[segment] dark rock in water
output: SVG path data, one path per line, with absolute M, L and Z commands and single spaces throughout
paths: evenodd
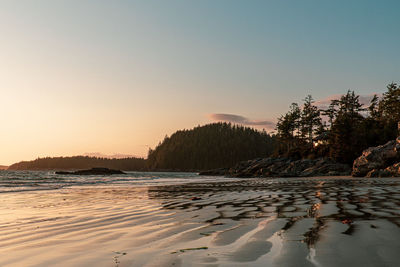
M 296 160 L 285 158 L 260 158 L 252 160 L 244 161 L 229 169 L 218 169 L 199 173 L 202 175 L 224 175 L 234 177 L 299 177 L 322 176 L 350 175 L 351 171 L 350 165 L 338 163 L 328 158 L 321 158 L 313 160 L 309 159 Z
M 397 139 L 380 146 L 374 147 L 369 148 L 363 151 L 361 156 L 354 161 L 353 166 L 352 176 L 359 177 L 387 177 L 400 176 L 400 174 L 396 162 L 400 162 L 400 136 Z
M 61 171 L 57 171 L 56 174 L 65 175 L 104 175 L 121 174 L 125 174 L 125 173 L 119 170 L 115 170 L 106 168 L 91 168 L 93 169 L 81 170 L 80 170 L 72 172 Z
M 228 170 L 227 168 L 217 168 L 219 169 L 214 169 L 200 172 L 199 175 L 208 176 L 224 176 Z

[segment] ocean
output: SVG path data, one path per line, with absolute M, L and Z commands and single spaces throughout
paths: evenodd
M 127 174 L 119 175 L 102 176 L 96 175 L 58 175 L 53 171 L 0 171 L 0 193 L 9 192 L 31 191 L 40 190 L 51 190 L 69 187 L 84 186 L 127 186 L 142 187 L 168 185 L 201 182 L 210 182 L 218 180 L 224 181 L 239 180 L 234 178 L 215 177 L 205 176 L 200 176 L 196 173 L 182 172 L 124 172 Z

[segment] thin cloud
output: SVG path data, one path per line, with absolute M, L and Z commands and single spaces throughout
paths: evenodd
M 103 158 L 116 159 L 120 159 L 127 158 L 136 157 L 135 155 L 125 154 L 117 154 L 109 155 L 98 152 L 95 152 L 91 153 L 84 153 L 83 156 L 94 157 Z
M 338 94 L 336 95 L 332 95 L 322 99 L 315 101 L 314 105 L 318 107 L 320 109 L 327 109 L 329 106 L 332 100 L 338 100 L 344 95 L 342 94 Z M 382 94 L 378 93 L 370 93 L 372 94 L 361 95 L 359 96 L 359 100 L 362 105 L 367 106 L 371 103 L 370 102 L 375 94 L 379 97 L 381 97 Z
M 215 113 L 213 113 L 208 116 L 211 120 L 216 121 L 230 122 L 235 124 L 239 124 L 247 126 L 253 126 L 263 128 L 267 130 L 273 130 L 275 127 L 275 123 L 271 121 L 267 120 L 252 120 L 242 116 L 233 114 Z

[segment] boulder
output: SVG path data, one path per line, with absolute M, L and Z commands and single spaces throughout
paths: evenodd
M 400 177 L 400 162 L 395 164 L 394 164 L 386 168 L 384 171 L 390 174 L 391 177 Z
M 93 168 L 91 169 L 83 170 L 73 171 L 75 172 L 59 171 L 55 172 L 56 174 L 63 175 L 106 175 L 121 174 L 125 174 L 125 173 L 119 170 L 115 170 L 106 168 Z
M 376 170 L 382 170 L 396 162 L 400 162 L 400 138 L 397 139 L 380 146 L 374 147 L 369 148 L 363 151 L 361 156 L 354 161 L 352 175 L 356 177 L 363 177 L 367 175 L 377 175 L 377 173 L 375 172 L 370 173 L 371 171 Z

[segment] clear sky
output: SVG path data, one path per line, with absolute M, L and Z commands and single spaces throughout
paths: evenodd
M 33 1 L 0 1 L 0 132 L 0 165 L 47 156 L 75 155 L 87 153 L 122 154 L 145 156 L 149 146 L 153 147 L 166 135 L 183 128 L 188 128 L 220 119 L 238 117 L 245 123 L 258 126 L 264 122 L 274 121 L 293 102 L 300 102 L 305 95 L 312 94 L 315 99 L 324 99 L 351 89 L 363 95 L 384 91 L 387 83 L 400 80 L 400 22 L 399 17 L 400 1 L 350 1 L 296 0 L 290 1 L 180 0 L 106 1 L 99 0 Z

